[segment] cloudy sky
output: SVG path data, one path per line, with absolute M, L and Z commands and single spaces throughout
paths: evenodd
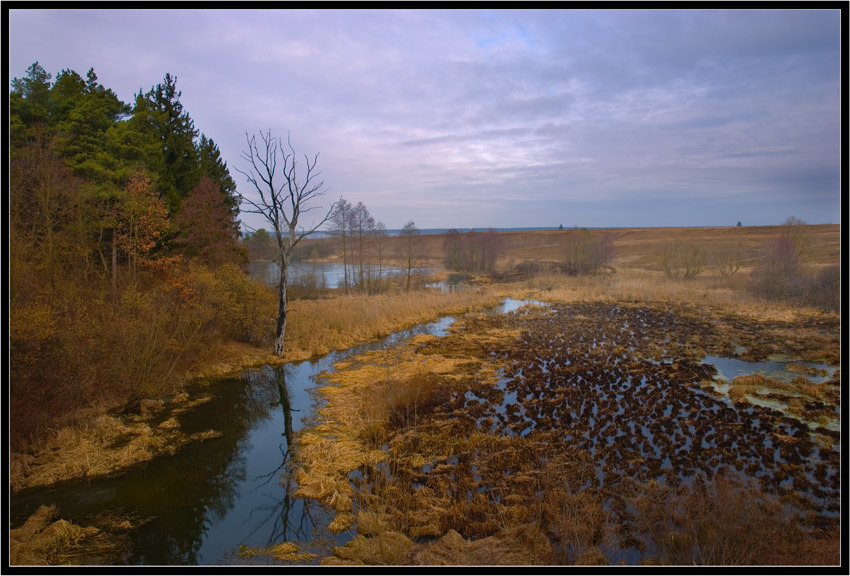
M 840 223 L 840 11 L 683 11 L 557 10 L 551 11 L 105 10 L 12 10 L 9 19 L 9 73 L 20 78 L 36 59 L 54 77 L 65 67 L 84 75 L 90 67 L 124 101 L 162 81 L 166 71 L 177 77 L 181 100 L 199 130 L 216 141 L 242 192 L 250 191 L 235 167 L 244 167 L 245 134 L 268 130 L 285 137 L 288 132 L 299 155 L 318 153 L 329 202 L 342 196 L 354 203 L 360 201 L 389 228 L 398 228 L 411 218 L 419 228 L 559 226 L 707 226 L 779 224 L 791 215 L 812 223 Z

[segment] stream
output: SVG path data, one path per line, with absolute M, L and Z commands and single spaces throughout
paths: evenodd
M 455 318 L 448 316 L 392 334 L 385 339 L 330 353 L 315 360 L 244 370 L 241 376 L 217 379 L 189 387 L 190 395 L 209 394 L 213 399 L 180 416 L 182 430 L 190 434 L 211 428 L 222 433 L 220 437 L 187 446 L 173 456 L 157 458 L 116 478 L 70 481 L 43 488 L 23 490 L 10 497 L 10 526 L 17 527 L 41 505 L 56 505 L 60 517 L 85 526 L 86 519 L 104 511 L 123 512 L 148 521 L 133 532 L 134 552 L 129 563 L 143 565 L 277 564 L 270 556 L 241 557 L 240 546 L 266 547 L 285 541 L 296 542 L 304 551 L 327 557 L 332 547 L 346 543 L 354 534 L 350 532 L 334 535 L 326 529 L 334 514 L 316 501 L 293 497 L 297 487 L 290 464 L 295 434 L 312 421 L 323 400 L 316 395 L 319 374 L 332 369 L 334 364 L 347 356 L 394 345 L 420 334 L 445 335 Z M 506 313 L 521 307 L 526 301 L 507 299 L 487 313 Z

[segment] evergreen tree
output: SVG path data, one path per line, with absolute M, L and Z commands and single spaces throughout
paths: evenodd
M 213 140 L 201 134 L 197 147 L 197 152 L 200 173 L 210 179 L 218 188 L 226 205 L 231 211 L 235 217 L 238 213 L 239 204 L 236 185 L 229 173 L 226 163 L 221 158 L 219 149 Z
M 90 68 L 86 81 L 74 71 L 62 70 L 51 92 L 52 121 L 56 131 L 60 150 L 76 173 L 87 176 L 97 176 L 100 171 L 93 163 L 100 152 L 105 151 L 107 131 L 114 126 L 129 110 L 129 106 L 119 100 L 115 94 L 98 83 L 94 70 Z
M 198 182 L 200 177 L 197 151 L 194 140 L 197 135 L 193 121 L 184 109 L 179 99 L 182 94 L 176 87 L 176 78 L 166 73 L 163 83 L 158 84 L 145 94 L 137 94 L 134 112 L 134 123 L 139 130 L 151 134 L 159 143 L 159 149 L 151 152 L 147 159 L 149 168 L 158 176 L 156 185 L 171 214 L 176 213 L 186 195 Z
M 14 78 L 11 83 L 11 88 L 9 105 L 10 125 L 10 143 L 13 150 L 22 148 L 27 140 L 32 138 L 32 131 L 47 125 L 49 121 L 50 99 L 50 82 L 52 75 L 46 72 L 36 61 L 27 70 L 27 75 L 23 78 Z

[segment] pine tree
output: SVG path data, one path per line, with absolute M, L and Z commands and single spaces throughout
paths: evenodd
M 226 205 L 236 218 L 239 204 L 236 185 L 229 173 L 226 162 L 221 159 L 220 152 L 215 142 L 202 133 L 196 146 L 200 173 L 208 178 L 217 185 Z
M 195 129 L 193 121 L 180 102 L 181 92 L 177 90 L 176 83 L 177 79 L 166 72 L 163 83 L 157 85 L 144 95 L 140 93 L 136 96 L 134 115 L 136 128 L 151 135 L 158 140 L 159 148 L 151 153 L 147 159 L 148 167 L 158 176 L 156 185 L 171 214 L 177 213 L 186 194 L 199 182 L 198 156 L 194 140 L 198 133 Z

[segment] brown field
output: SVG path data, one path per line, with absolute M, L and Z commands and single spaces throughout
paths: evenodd
M 615 250 L 614 267 L 618 270 L 631 270 L 654 271 L 658 270 L 653 254 L 664 244 L 672 242 L 691 243 L 702 247 L 707 251 L 726 243 L 740 242 L 750 267 L 759 257 L 762 246 L 781 231 L 782 226 L 743 226 L 737 227 L 620 228 L 592 229 L 590 234 L 598 235 L 608 231 L 612 236 Z M 501 268 L 506 271 L 510 265 L 522 262 L 559 262 L 563 257 L 563 240 L 570 229 L 560 230 L 505 231 L 499 233 L 505 243 L 506 253 L 501 262 Z M 840 232 L 841 226 L 837 224 L 806 225 L 806 235 L 809 251 L 809 262 L 817 266 L 839 262 L 841 249 Z M 416 252 L 418 266 L 440 266 L 442 262 L 442 248 L 445 237 L 444 233 L 418 236 Z M 386 242 L 390 260 L 400 266 L 405 262 L 405 238 L 387 237 Z M 327 242 L 332 240 L 307 240 L 307 244 Z

